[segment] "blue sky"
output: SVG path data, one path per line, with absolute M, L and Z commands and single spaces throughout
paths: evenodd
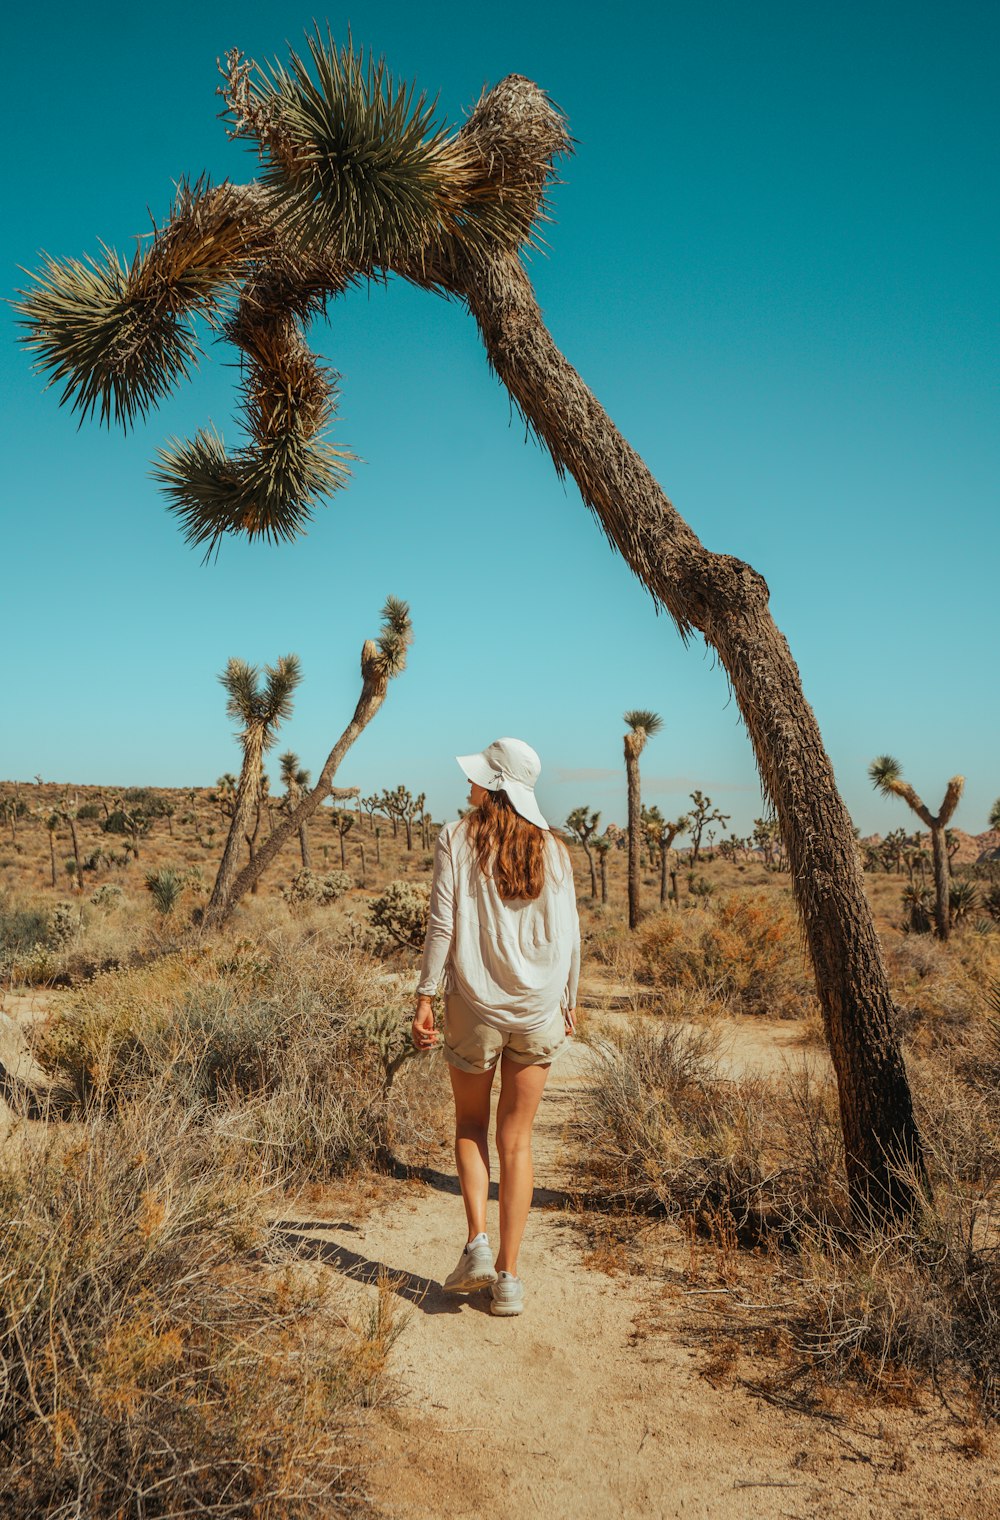
M 997 9 L 991 5 L 715 3 L 418 8 L 387 0 L 320 13 L 440 99 L 440 112 L 457 126 L 484 86 L 513 71 L 532 76 L 567 113 L 578 150 L 562 166 L 546 254 L 531 269 L 553 335 L 708 547 L 744 557 L 764 574 L 854 819 L 866 832 L 910 823 L 903 805 L 875 797 L 865 776 L 870 758 L 889 750 L 932 804 L 956 770 L 969 777 L 956 824 L 978 832 L 1000 787 L 995 666 L 1000 607 L 997 595 Z M 186 546 L 147 472 L 158 444 L 212 422 L 235 442 L 232 352 L 211 347 L 196 378 L 128 437 L 77 423 L 31 370 L 9 314 L 0 327 L 4 441 L 3 609 L 7 640 L 0 777 L 159 785 L 207 784 L 239 762 L 217 677 L 231 654 L 260 663 L 295 650 L 305 670 L 294 715 L 278 738 L 316 772 L 354 705 L 358 654 L 388 591 L 410 600 L 416 635 L 409 666 L 337 778 L 368 791 L 401 782 L 427 793 L 436 817 L 453 816 L 465 792 L 453 757 L 508 733 L 528 739 L 543 758 L 540 802 L 556 822 L 581 802 L 623 821 L 622 711 L 650 706 L 666 721 L 643 755 L 646 797 L 674 815 L 700 785 L 744 832 L 762 809 L 753 758 L 723 674 L 702 644 L 685 647 L 518 422 L 486 364 L 472 321 L 457 308 L 397 283 L 337 302 L 312 342 L 343 377 L 336 439 L 361 457 L 352 480 L 294 546 L 227 544 L 210 566 Z M 233 44 L 263 60 L 300 44 L 314 12 L 272 3 L 69 7 L 56 0 L 40 24 L 25 7 L 8 24 L 8 183 L 1 243 L 8 296 L 40 256 L 97 253 L 99 238 L 127 252 L 185 173 L 249 178 L 255 161 L 217 119 L 215 59 Z

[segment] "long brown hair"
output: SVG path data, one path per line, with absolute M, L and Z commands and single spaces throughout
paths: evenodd
M 502 899 L 536 899 L 542 891 L 545 877 L 545 830 L 519 816 L 504 790 L 487 793 L 479 805 L 466 815 L 471 846 L 478 865 L 485 875 L 492 877 Z

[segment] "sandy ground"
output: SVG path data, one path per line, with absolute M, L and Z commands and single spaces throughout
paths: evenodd
M 397 1293 L 407 1322 L 390 1355 L 403 1395 L 397 1408 L 372 1411 L 368 1429 L 380 1455 L 370 1471 L 369 1491 L 377 1509 L 396 1520 L 546 1517 L 551 1520 L 609 1517 L 683 1517 L 687 1520 L 804 1520 L 816 1517 L 910 1520 L 995 1520 L 1000 1514 L 1000 1480 L 990 1459 L 968 1459 L 956 1447 L 958 1432 L 935 1406 L 920 1415 L 875 1409 L 836 1420 L 776 1408 L 738 1387 L 715 1387 L 704 1376 L 708 1353 L 691 1329 L 691 1304 L 663 1283 L 607 1273 L 588 1263 L 587 1245 L 565 1188 L 567 1179 L 564 1125 L 594 1052 L 578 1042 L 553 1067 L 535 1126 L 535 1200 L 519 1262 L 527 1300 L 523 1316 L 504 1320 L 489 1315 L 487 1293 L 452 1299 L 439 1288 L 465 1243 L 465 1219 L 449 1144 L 445 1144 L 391 1205 L 377 1207 L 357 1224 L 342 1216 L 326 1227 L 317 1218 L 286 1222 L 287 1235 L 304 1254 L 344 1274 L 363 1309 L 381 1267 L 401 1278 Z M 498 1242 L 497 1192 L 492 1182 L 488 1223 L 492 1242 Z M 757 1025 L 750 1042 L 764 1042 L 762 1066 L 773 1068 L 776 1054 Z M 794 1028 L 784 1024 L 774 1030 L 794 1044 Z

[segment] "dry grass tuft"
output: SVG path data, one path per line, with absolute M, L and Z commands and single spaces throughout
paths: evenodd
M 373 1401 L 384 1360 L 358 1358 L 360 1335 L 332 1313 L 325 1293 L 296 1267 L 268 1255 L 262 1209 L 269 1195 L 263 1177 L 235 1164 L 183 1103 L 127 1102 L 112 1121 L 96 1111 L 72 1129 L 31 1127 L 0 1157 L 0 1204 L 7 1224 L 0 1245 L 0 1507 L 11 1520 L 58 1514 L 141 1517 L 251 1515 L 272 1519 L 359 1514 L 362 1500 L 351 1431 L 352 1408 Z

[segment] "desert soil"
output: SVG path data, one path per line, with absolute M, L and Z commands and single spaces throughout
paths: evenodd
M 327 1227 L 315 1216 L 287 1225 L 303 1254 L 342 1274 L 362 1313 L 373 1301 L 381 1268 L 399 1279 L 397 1293 L 406 1323 L 389 1356 L 402 1393 L 398 1405 L 371 1411 L 367 1429 L 376 1450 L 367 1487 L 377 1512 L 398 1520 L 434 1520 L 614 1517 L 682 1517 L 686 1520 L 812 1520 L 816 1517 L 910 1520 L 995 1520 L 1000 1514 L 1000 1483 L 993 1460 L 962 1455 L 958 1428 L 934 1402 L 915 1413 L 853 1402 L 849 1414 L 812 1415 L 766 1403 L 734 1379 L 711 1377 L 710 1349 L 695 1327 L 698 1302 L 678 1287 L 684 1244 L 662 1227 L 676 1269 L 649 1279 L 615 1272 L 589 1247 L 580 1212 L 565 1191 L 569 1178 L 566 1124 L 596 1051 L 578 1040 L 553 1067 L 534 1129 L 535 1199 L 518 1265 L 527 1296 L 524 1314 L 507 1320 L 490 1316 L 488 1292 L 453 1299 L 440 1288 L 465 1243 L 465 1219 L 449 1141 L 444 1142 L 390 1202 L 356 1214 L 342 1210 Z M 737 1025 L 728 1031 L 730 1064 L 773 1071 L 783 1058 L 779 1043 L 794 1044 L 794 1026 L 776 1025 L 746 1038 Z M 488 1225 L 494 1247 L 499 1237 L 494 1152 Z

